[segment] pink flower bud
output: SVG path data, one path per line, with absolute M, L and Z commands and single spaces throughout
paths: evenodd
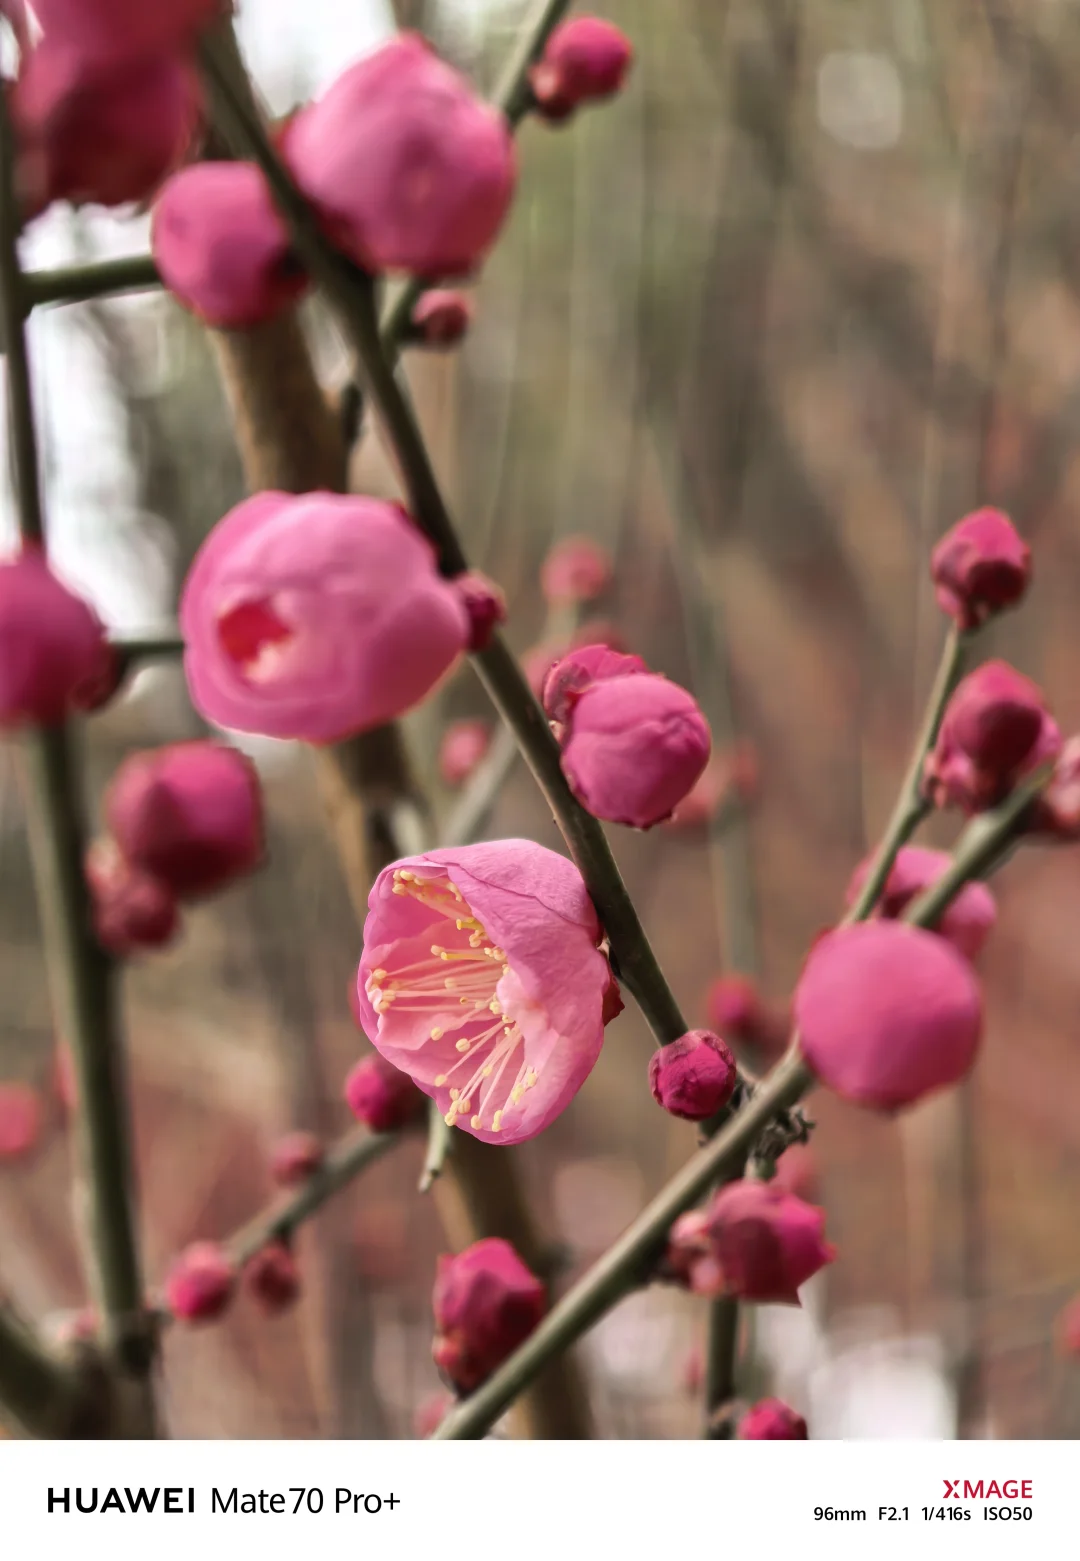
M 162 948 L 172 941 L 179 929 L 179 912 L 174 895 L 166 885 L 130 864 L 112 840 L 98 840 L 88 850 L 85 866 L 92 902 L 95 936 L 102 947 L 120 958 L 142 950 Z
M 993 661 L 979 667 L 960 682 L 946 707 L 935 747 L 925 763 L 924 786 L 937 807 L 958 806 L 971 815 L 1001 802 L 1024 775 L 1057 756 L 1061 746 L 1060 731 L 1049 715 L 1040 688 L 1005 662 Z
M 959 1082 L 973 1067 L 982 1034 L 982 1006 L 979 985 L 969 963 L 948 941 L 928 931 L 899 922 L 876 920 L 833 929 L 816 942 L 806 962 L 795 993 L 794 1016 L 804 1057 L 820 1080 L 843 1098 L 884 1112 L 911 1104 L 931 1092 Z
M 1031 572 L 1031 553 L 1006 515 L 997 509 L 983 508 L 964 517 L 939 541 L 931 556 L 931 573 L 939 606 L 964 630 L 972 630 L 1003 609 L 1016 605 L 1026 592 Z
M 31 1086 L 20 1083 L 0 1083 L 0 1162 L 21 1160 L 29 1156 L 41 1139 L 43 1120 L 42 1104 L 39 1095 Z
M 255 767 L 247 757 L 221 743 L 198 739 L 134 753 L 120 766 L 106 791 L 104 813 L 118 846 L 129 862 L 167 886 L 180 901 L 213 894 L 260 865 L 264 848 L 261 792 Z
M 112 207 L 147 200 L 188 151 L 199 122 L 201 98 L 194 69 L 184 60 L 163 56 L 135 60 L 91 58 L 62 42 L 54 44 L 46 37 L 25 59 L 10 94 L 10 109 L 17 142 L 16 182 L 27 217 L 34 217 L 54 201 L 67 200 L 76 205 L 94 203 Z
M 465 79 L 439 59 L 416 33 L 400 34 L 343 73 L 321 97 L 292 117 L 282 149 L 298 186 L 320 214 L 332 238 L 359 265 L 372 272 L 403 270 L 425 277 L 460 276 L 472 271 L 494 243 L 508 211 L 517 175 L 513 142 L 504 117 L 475 96 Z
M 458 592 L 467 613 L 470 627 L 467 648 L 470 652 L 482 651 L 487 648 L 497 627 L 505 621 L 507 615 L 505 598 L 500 588 L 480 572 L 470 571 L 454 577 L 451 583 Z
M 427 1439 L 433 1435 L 454 1405 L 454 1398 L 445 1391 L 428 1394 L 417 1406 L 413 1419 L 413 1430 L 416 1439 Z
M 485 721 L 469 719 L 454 722 L 447 728 L 439 748 L 438 761 L 439 771 L 447 786 L 458 787 L 465 782 L 484 758 L 490 746 L 492 734 L 490 726 Z
M 542 704 L 549 719 L 563 726 L 568 722 L 574 707 L 587 688 L 600 681 L 637 674 L 648 674 L 649 668 L 639 657 L 620 653 L 603 644 L 590 644 L 573 649 L 549 668 L 542 685 Z
M 64 43 L 84 56 L 108 59 L 129 59 L 177 51 L 192 45 L 199 30 L 232 8 L 228 0 L 32 0 L 33 9 L 46 38 Z
M 190 1245 L 176 1259 L 166 1278 L 164 1289 L 167 1306 L 178 1320 L 193 1323 L 213 1321 L 223 1314 L 232 1299 L 236 1282 L 235 1266 L 222 1246 L 214 1242 L 202 1241 Z
M 531 1273 L 509 1243 L 496 1237 L 478 1241 L 457 1256 L 439 1258 L 433 1297 L 436 1332 L 432 1357 L 446 1379 L 461 1395 L 471 1393 L 526 1339 L 543 1317 L 547 1305 L 543 1283 Z
M 696 1291 L 735 1296 L 745 1301 L 799 1305 L 798 1289 L 836 1256 L 835 1249 L 824 1240 L 824 1211 L 765 1182 L 741 1179 L 719 1189 L 705 1211 L 704 1222 L 692 1228 L 693 1240 L 704 1253 L 704 1267 L 690 1266 L 691 1285 Z M 680 1221 L 672 1229 L 672 1245 L 678 1246 Z
M 570 787 L 586 808 L 597 818 L 645 829 L 667 818 L 692 787 L 709 759 L 710 729 L 695 700 L 686 690 L 658 675 L 640 674 L 594 682 L 576 701 L 563 739 L 562 768 Z
M 301 1289 L 300 1274 L 295 1260 L 287 1244 L 282 1241 L 273 1241 L 259 1251 L 245 1266 L 243 1277 L 247 1289 L 261 1309 L 268 1315 L 276 1315 L 290 1307 L 298 1299 Z
M 734 1043 L 756 1046 L 767 1053 L 782 1050 L 786 1046 L 791 1028 L 789 1014 L 769 1008 L 762 999 L 756 983 L 750 978 L 735 973 L 718 976 L 710 985 L 706 999 L 706 1009 L 710 1026 Z
M 1076 840 L 1080 835 L 1080 736 L 1072 736 L 1065 741 L 1058 756 L 1049 784 L 1032 805 L 1029 828 L 1033 833 L 1068 842 Z
M 652 1094 L 657 1103 L 673 1115 L 691 1121 L 702 1121 L 714 1115 L 730 1100 L 737 1082 L 737 1067 L 730 1049 L 721 1037 L 706 1030 L 694 1030 L 654 1052 L 649 1065 L 649 1081 Z
M 555 544 L 544 561 L 540 577 L 541 589 L 547 602 L 554 606 L 574 605 L 593 600 L 607 588 L 612 578 L 612 562 L 609 552 L 587 537 L 570 536 Z
M 291 248 L 288 230 L 277 210 L 261 172 L 252 164 L 240 162 L 203 162 L 186 168 L 170 177 L 154 204 L 151 231 L 152 251 L 164 284 L 180 302 L 213 328 L 247 329 L 272 318 L 301 297 L 309 283 Z
M 632 46 L 626 36 L 615 26 L 598 18 L 587 16 L 567 20 L 555 28 L 538 63 L 530 69 L 529 78 L 539 115 L 552 122 L 564 120 L 581 104 L 607 99 L 621 88 L 633 58 Z
M 414 306 L 411 316 L 411 324 L 415 339 L 425 346 L 433 348 L 448 348 L 461 341 L 471 326 L 474 312 L 472 302 L 468 295 L 457 290 L 443 289 L 430 289 L 423 294 Z
M 602 1023 L 605 1028 L 624 1011 L 625 1005 L 622 999 L 620 986 L 613 972 L 609 972 L 609 978 L 603 994 L 601 1015 Z
M 301 1185 L 320 1169 L 324 1161 L 324 1150 L 322 1144 L 314 1134 L 304 1131 L 294 1131 L 285 1135 L 273 1145 L 270 1157 L 270 1172 L 272 1180 L 280 1187 L 293 1188 Z
M 779 1399 L 765 1399 L 752 1406 L 740 1422 L 737 1431 L 737 1440 L 808 1440 L 807 1421 Z
M 458 591 L 437 573 L 435 551 L 398 505 L 374 499 L 317 492 L 299 496 L 266 491 L 238 505 L 217 524 L 197 555 L 182 593 L 180 616 L 186 644 L 185 669 L 193 702 L 206 719 L 233 729 L 328 744 L 394 720 L 421 701 L 454 663 L 467 644 L 470 623 Z
M 888 919 L 899 919 L 909 905 L 936 882 L 949 867 L 951 859 L 948 853 L 917 847 L 905 847 L 900 850 L 890 871 L 882 894 L 877 904 L 877 914 Z M 995 924 L 997 912 L 993 895 L 985 883 L 971 882 L 965 884 L 946 910 L 934 930 L 947 939 L 968 959 L 974 961 L 978 956 Z M 868 857 L 858 867 L 850 880 L 845 896 L 845 904 L 849 906 L 856 902 L 872 865 L 872 857 Z
M 424 1097 L 408 1076 L 376 1053 L 363 1058 L 350 1072 L 345 1082 L 345 1099 L 354 1116 L 376 1133 L 390 1133 L 401 1129 L 417 1118 L 425 1103 Z
M 56 725 L 73 713 L 95 707 L 112 673 L 115 659 L 101 622 L 89 604 L 66 588 L 51 571 L 43 553 L 30 547 L 14 559 L 0 565 L 0 731 L 11 733 L 29 725 Z

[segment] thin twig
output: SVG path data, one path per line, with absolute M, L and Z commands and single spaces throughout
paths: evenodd
M 0 1296 L 0 1414 L 28 1433 L 38 1437 L 67 1437 L 74 1434 L 79 1395 L 79 1384 L 75 1373 L 50 1356 L 27 1323 L 4 1299 Z
M 128 293 L 159 288 L 161 283 L 155 262 L 149 254 L 28 273 L 24 277 L 26 305 L 30 308 L 45 304 L 63 304 L 89 300 L 116 293 Z
M 437 1103 L 432 1100 L 429 1110 L 429 1120 L 428 1143 L 418 1188 L 421 1194 L 427 1193 L 442 1174 L 448 1157 L 451 1153 L 454 1130 L 447 1122 Z

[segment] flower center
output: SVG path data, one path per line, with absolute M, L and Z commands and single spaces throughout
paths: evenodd
M 276 659 L 276 648 L 293 638 L 293 629 L 276 614 L 271 599 L 265 598 L 241 602 L 220 616 L 217 625 L 219 640 L 225 653 L 248 678 L 256 678 L 265 673 Z
M 382 967 L 371 972 L 366 985 L 367 996 L 379 1018 L 392 1011 L 437 1016 L 441 1021 L 429 1030 L 431 1042 L 439 1043 L 452 1036 L 459 1059 L 433 1079 L 437 1088 L 449 1087 L 450 1106 L 444 1120 L 451 1126 L 467 1114 L 473 1129 L 484 1127 L 486 1117 L 491 1131 L 499 1133 L 507 1104 L 516 1105 L 539 1078 L 524 1056 L 525 1036 L 514 1018 L 505 1011 L 497 990 L 507 976 L 507 991 L 518 987 L 504 950 L 495 946 L 457 887 L 447 877 L 422 877 L 405 868 L 393 873 L 393 893 L 411 898 L 446 922 L 445 941 L 431 943 L 429 957 L 391 970 Z

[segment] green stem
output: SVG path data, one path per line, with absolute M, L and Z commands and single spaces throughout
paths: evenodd
M 25 330 L 26 303 L 18 252 L 21 218 L 14 185 L 14 138 L 5 102 L 0 103 L 0 338 L 6 350 L 7 406 L 11 456 L 20 532 L 23 541 L 40 544 L 43 540 L 41 490 L 35 431 L 31 375 Z
M 24 1320 L 0 1298 L 0 1404 L 6 1417 L 29 1434 L 39 1437 L 62 1437 L 70 1434 L 78 1396 L 76 1378 L 47 1353 Z
M 109 294 L 142 291 L 160 287 L 161 283 L 155 262 L 151 255 L 140 255 L 79 266 L 73 266 L 27 273 L 24 278 L 25 297 L 28 309 L 44 304 L 86 301 Z
M 427 1193 L 442 1174 L 448 1157 L 453 1152 L 451 1148 L 454 1130 L 447 1124 L 445 1117 L 436 1102 L 432 1101 L 429 1110 L 429 1125 L 427 1149 L 418 1188 L 421 1193 Z

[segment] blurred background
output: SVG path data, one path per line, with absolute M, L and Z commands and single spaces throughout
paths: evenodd
M 1035 549 L 1035 582 L 1025 608 L 988 634 L 986 646 L 1043 683 L 1065 732 L 1080 726 L 1076 424 L 1080 421 L 1079 16 L 1064 0 L 604 0 L 638 50 L 631 82 L 619 99 L 557 130 L 525 122 L 515 215 L 477 290 L 478 320 L 461 353 L 408 361 L 422 418 L 471 554 L 508 592 L 510 642 L 525 653 L 544 633 L 538 564 L 558 537 L 583 532 L 612 550 L 615 580 L 596 608 L 650 664 L 696 690 L 722 750 L 748 739 L 761 767 L 757 799 L 714 825 L 611 835 L 663 967 L 690 1018 L 703 1022 L 707 984 L 722 969 L 755 974 L 778 1003 L 888 815 L 944 632 L 926 576 L 931 545 L 958 516 L 983 503 L 1007 508 Z M 816 1191 L 841 1259 L 806 1288 L 804 1310 L 761 1309 L 754 1334 L 755 1375 L 809 1414 L 813 1437 L 1080 1436 L 1080 1370 L 1054 1355 L 1053 1318 L 1080 1284 L 1077 1220 L 1080 865 L 1072 851 L 1031 850 L 999 880 L 1000 921 L 984 961 L 989 1021 L 984 1056 L 971 1086 L 888 1123 L 814 1095 Z M 192 913 L 178 947 L 134 966 L 125 980 L 149 1278 L 189 1239 L 228 1234 L 268 1198 L 267 1147 L 290 1125 L 332 1135 L 348 1125 L 340 1083 L 361 1048 L 345 999 L 360 945 L 308 756 L 299 746 L 253 741 L 270 811 L 270 863 L 251 883 Z M 38 311 L 31 328 L 57 564 L 126 633 L 167 622 L 198 540 L 244 492 L 225 402 L 205 335 L 165 297 L 152 295 Z M 412 1436 L 415 1409 L 438 1384 L 430 1360 L 430 1293 L 441 1228 L 415 1186 L 424 1145 L 409 1140 L 343 1193 L 300 1239 L 307 1293 L 296 1311 L 268 1322 L 245 1299 L 215 1328 L 168 1336 L 167 1409 L 176 1436 Z M 14 1298 L 38 1315 L 80 1305 L 67 1136 L 53 1081 L 54 1049 L 14 754 L 0 746 L 0 1076 L 41 1090 L 45 1125 L 33 1152 L 0 1160 L 0 1267 Z M 547 1134 L 514 1153 L 572 1273 L 596 1257 L 694 1147 L 694 1129 L 663 1117 L 645 1086 L 651 1037 L 628 1006 L 585 1089 Z M 495 0 L 241 1 L 239 31 L 267 102 L 284 113 L 399 23 L 425 30 L 451 59 L 489 90 L 524 10 Z M 699 1435 L 699 1405 L 685 1384 L 705 1321 L 700 1302 L 654 1287 L 610 1314 L 580 1352 L 605 1437 Z M 86 732 L 90 805 L 125 752 L 198 732 L 178 667 L 152 668 Z M 24 250 L 36 267 L 146 250 L 146 220 L 59 211 L 34 224 Z M 448 720 L 487 713 L 467 667 L 406 725 L 442 806 L 434 758 Z M 512 771 L 487 831 L 558 843 L 544 805 L 521 766 Z M 327 320 L 309 316 L 328 388 L 341 381 L 347 359 Z M 356 460 L 356 487 L 393 492 L 389 467 L 369 433 Z

